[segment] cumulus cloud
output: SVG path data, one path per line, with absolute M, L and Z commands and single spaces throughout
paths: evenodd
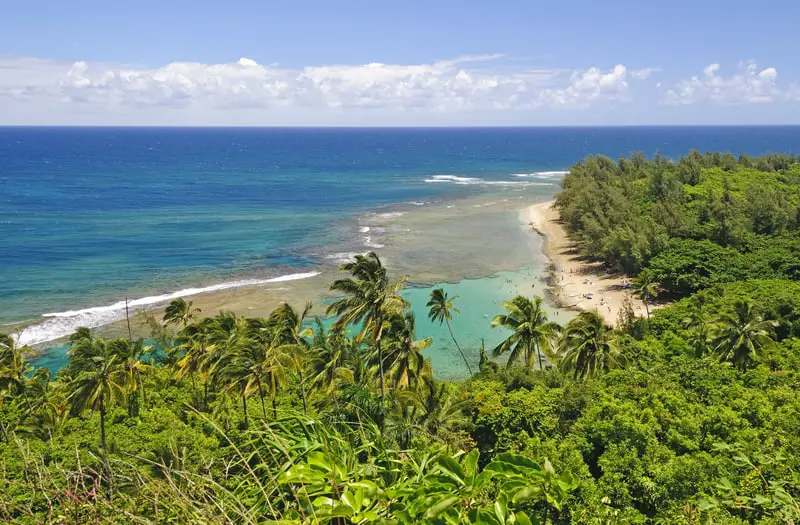
M 640 80 L 645 80 L 654 74 L 661 72 L 661 68 L 649 67 L 633 70 L 630 73 L 633 78 Z
M 713 63 L 704 68 L 703 73 L 681 81 L 666 93 L 665 102 L 672 105 L 689 104 L 694 104 L 708 101 L 719 104 L 769 103 L 786 95 L 777 85 L 777 70 L 771 66 L 760 70 L 755 62 L 743 62 L 738 65 L 736 73 L 730 76 L 719 75 L 721 64 Z
M 583 71 L 539 70 L 504 64 L 501 55 L 470 56 L 424 64 L 382 64 L 309 66 L 301 69 L 282 68 L 276 65 L 262 65 L 249 58 L 222 64 L 175 62 L 156 68 L 112 65 L 79 61 L 70 64 L 28 58 L 0 59 L 0 94 L 20 102 L 74 110 L 109 111 L 118 113 L 140 109 L 208 110 L 257 109 L 265 112 L 319 111 L 344 113 L 357 110 L 379 110 L 391 114 L 420 112 L 449 114 L 566 107 L 583 108 L 607 101 L 628 101 L 631 97 L 629 81 L 645 79 L 656 70 L 652 68 L 630 71 L 622 64 L 606 70 L 593 66 Z
M 630 99 L 627 68 L 623 65 L 616 65 L 609 72 L 604 72 L 598 68 L 593 67 L 581 73 L 575 72 L 571 76 L 569 85 L 563 88 L 546 88 L 538 96 L 539 102 L 546 105 L 584 107 L 592 104 L 600 100 L 625 101 Z

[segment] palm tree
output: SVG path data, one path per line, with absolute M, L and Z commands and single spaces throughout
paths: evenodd
M 43 440 L 52 440 L 54 434 L 58 431 L 68 415 L 66 401 L 63 395 L 63 385 L 59 382 L 51 381 L 51 372 L 46 368 L 37 368 L 26 387 L 30 396 L 30 407 L 25 419 L 25 424 L 21 430 L 38 437 Z
M 613 332 L 596 312 L 584 311 L 566 324 L 560 342 L 560 354 L 559 367 L 565 370 L 574 370 L 574 378 L 580 378 L 597 375 L 623 363 L 618 347 L 613 338 Z
M 435 288 L 430 295 L 430 299 L 426 305 L 429 309 L 428 316 L 432 322 L 438 322 L 439 324 L 446 323 L 448 330 L 455 345 L 462 357 L 470 375 L 473 375 L 469 362 L 454 335 L 450 322 L 453 318 L 453 314 L 459 314 L 460 312 L 452 303 L 458 296 L 449 297 L 447 293 L 441 288 Z
M 0 333 L 0 395 L 7 394 L 15 394 L 24 393 L 26 374 L 32 370 L 27 361 L 27 355 L 33 350 L 26 346 L 19 346 L 13 336 Z
M 649 303 L 650 299 L 657 297 L 660 286 L 660 284 L 653 279 L 649 272 L 643 271 L 634 282 L 633 291 L 637 298 L 643 301 L 648 319 L 650 318 L 649 309 Z
M 92 340 L 94 336 L 90 328 L 84 327 L 79 327 L 69 336 L 69 340 L 70 344 L 76 344 L 84 340 Z
M 25 389 L 26 385 L 26 373 L 32 369 L 27 365 L 26 354 L 31 350 L 26 346 L 19 347 L 12 336 L 5 334 L 0 334 L 0 407 L 2 407 L 6 398 L 14 399 L 21 393 L 30 412 L 31 407 Z M 6 442 L 9 442 L 8 430 L 4 422 L 0 420 L 0 430 Z
M 682 325 L 689 333 L 689 342 L 694 346 L 696 356 L 700 357 L 704 355 L 712 338 L 712 331 L 714 327 L 706 311 L 704 302 L 700 296 L 690 307 L 688 314 L 682 321 Z
M 312 307 L 312 303 L 308 302 L 301 313 L 297 313 L 291 306 L 285 303 L 272 312 L 270 317 L 278 332 L 279 343 L 283 346 L 283 350 L 287 355 L 293 369 L 298 375 L 304 414 L 307 414 L 307 399 L 305 387 L 305 370 L 310 358 L 310 345 L 308 339 L 314 335 L 312 328 L 304 328 L 305 321 Z
M 467 399 L 459 400 L 454 392 L 452 386 L 441 382 L 427 381 L 427 391 L 423 398 L 422 410 L 420 416 L 420 428 L 433 438 L 439 437 L 443 431 L 468 420 L 462 412 L 467 405 Z
M 265 394 L 263 381 L 267 370 L 266 355 L 266 348 L 262 345 L 250 340 L 246 340 L 233 350 L 233 355 L 226 363 L 220 374 L 229 391 L 238 391 L 242 399 L 246 427 L 248 426 L 247 417 L 246 399 L 255 392 L 259 394 L 263 418 L 267 418 L 264 399 Z
M 547 314 L 542 307 L 542 298 L 538 296 L 531 300 L 522 296 L 518 296 L 510 301 L 505 301 L 501 307 L 509 313 L 495 316 L 491 323 L 492 326 L 502 326 L 512 331 L 510 336 L 493 349 L 493 355 L 498 356 L 510 351 L 507 366 L 510 366 L 521 358 L 529 369 L 533 368 L 537 355 L 541 371 L 543 368 L 542 352 L 550 354 L 553 344 L 561 329 L 557 323 L 548 321 Z
M 191 379 L 193 395 L 196 390 L 195 381 L 195 374 L 199 373 L 203 384 L 203 408 L 208 409 L 208 394 L 209 372 L 213 365 L 213 359 L 216 355 L 215 352 L 217 347 L 210 341 L 214 336 L 219 334 L 215 332 L 218 318 L 206 318 L 199 322 L 190 324 L 180 331 L 180 344 L 174 348 L 174 353 L 178 355 L 173 357 L 176 379 L 181 380 L 188 375 Z
M 379 366 L 389 368 L 389 374 L 395 389 L 406 389 L 420 386 L 424 380 L 429 379 L 433 373 L 430 364 L 420 353 L 430 346 L 432 342 L 432 338 L 417 340 L 415 330 L 415 316 L 409 307 L 401 314 L 396 314 L 387 320 L 386 337 L 387 342 L 384 356 L 386 361 Z
M 142 339 L 131 341 L 124 339 L 117 339 L 110 342 L 113 351 L 118 357 L 123 372 L 125 376 L 125 383 L 127 387 L 127 403 L 129 416 L 137 418 L 139 411 L 139 397 L 140 395 L 142 404 L 146 404 L 146 394 L 143 379 L 143 375 L 152 371 L 153 367 L 145 362 L 143 358 L 152 353 L 152 347 L 145 345 Z
M 434 440 L 442 440 L 449 435 L 447 431 L 460 424 L 465 423 L 468 419 L 463 412 L 467 405 L 467 400 L 459 400 L 450 385 L 427 379 L 419 390 L 396 390 L 391 398 L 393 402 L 388 418 L 386 435 L 394 439 L 401 448 L 408 448 L 414 436 L 419 435 L 426 435 Z
M 106 412 L 118 399 L 124 396 L 125 372 L 118 354 L 114 350 L 115 342 L 107 342 L 100 338 L 84 338 L 75 342 L 68 352 L 70 359 L 68 367 L 72 372 L 72 378 L 67 386 L 68 392 L 67 399 L 70 403 L 74 414 L 81 414 L 88 409 L 100 411 L 100 438 L 103 457 L 103 472 L 109 487 L 111 487 L 110 470 L 105 424 Z
M 253 339 L 253 335 L 257 333 L 253 325 L 263 326 L 264 320 L 251 320 L 226 313 L 221 313 L 213 320 L 208 337 L 212 343 L 214 350 L 207 354 L 204 364 L 211 379 L 224 387 L 226 392 L 237 392 L 242 401 L 245 428 L 249 427 L 247 404 L 247 398 L 257 391 L 260 395 L 263 415 L 266 419 L 263 397 L 264 393 L 262 381 L 265 370 L 265 350 L 263 345 Z
M 779 323 L 774 320 L 765 320 L 755 309 L 752 303 L 746 300 L 738 300 L 734 305 L 734 313 L 720 316 L 712 328 L 712 340 L 715 351 L 722 361 L 731 361 L 743 371 L 753 362 L 764 357 L 765 351 L 775 343 L 771 337 L 773 330 Z
M 385 381 L 384 377 L 382 339 L 385 321 L 390 313 L 402 311 L 403 301 L 399 294 L 406 281 L 405 277 L 395 282 L 389 282 L 386 269 L 375 252 L 371 252 L 366 255 L 356 255 L 353 261 L 341 265 L 339 270 L 351 273 L 353 277 L 336 280 L 331 286 L 331 290 L 341 292 L 345 296 L 332 303 L 327 310 L 328 315 L 334 314 L 340 317 L 335 323 L 341 328 L 354 324 L 363 323 L 359 338 L 369 337 L 376 343 L 380 381 L 381 398 L 385 398 Z
M 193 302 L 184 300 L 183 298 L 177 298 L 172 300 L 166 308 L 164 313 L 163 320 L 166 324 L 180 324 L 184 329 L 196 316 L 196 314 L 200 312 L 200 308 L 193 308 Z
M 347 366 L 349 352 L 352 346 L 352 341 L 344 334 L 342 330 L 335 327 L 330 330 L 326 330 L 321 319 L 316 317 L 311 346 L 310 368 L 312 376 L 311 380 L 316 389 L 325 394 L 330 394 L 337 380 L 345 376 L 352 381 L 352 372 Z

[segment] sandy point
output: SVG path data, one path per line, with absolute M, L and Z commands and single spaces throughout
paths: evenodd
M 584 310 L 596 310 L 608 324 L 615 327 L 626 298 L 630 298 L 636 315 L 644 315 L 645 311 L 641 301 L 635 300 L 628 288 L 631 279 L 624 276 L 607 272 L 601 263 L 589 261 L 580 254 L 576 245 L 569 237 L 552 200 L 532 205 L 522 210 L 521 220 L 531 226 L 544 237 L 544 251 L 550 262 L 550 273 L 551 291 L 554 299 L 561 307 Z

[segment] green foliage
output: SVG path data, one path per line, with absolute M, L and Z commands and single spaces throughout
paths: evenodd
M 798 157 L 771 155 L 755 159 L 693 152 L 675 162 L 659 157 L 647 162 L 640 154 L 635 162 L 622 159 L 616 163 L 605 157 L 590 157 L 571 169 L 556 200 L 565 223 L 588 256 L 603 261 L 611 267 L 635 275 L 644 270 L 671 295 L 686 295 L 718 283 L 749 279 L 780 278 L 797 279 L 800 267 L 800 179 L 797 175 Z
M 513 297 L 487 327 L 502 325 L 512 332 L 493 352 L 508 357 L 507 367 L 497 366 L 481 347 L 479 372 L 461 384 L 436 382 L 425 351 L 431 340 L 417 338 L 414 316 L 399 294 L 405 280 L 391 282 L 377 254 L 359 256 L 341 268 L 350 275 L 334 282 L 333 326 L 284 304 L 266 318 L 247 318 L 228 313 L 200 319 L 190 302 L 174 300 L 162 325 L 153 320 L 159 352 L 139 341 L 98 339 L 89 329 L 79 329 L 70 339 L 70 362 L 55 376 L 27 365 L 30 349 L 17 347 L 14 338 L 0 335 L 0 520 L 4 523 L 359 523 L 498 524 L 793 523 L 800 520 L 800 276 L 798 220 L 800 168 L 795 157 L 774 155 L 758 158 L 692 153 L 676 162 L 636 154 L 616 162 L 604 156 L 591 157 L 572 170 L 557 201 L 563 218 L 588 255 L 638 276 L 633 287 L 641 301 L 688 296 L 654 312 L 649 320 L 624 315 L 617 329 L 606 326 L 596 313 L 582 312 L 562 328 L 545 317 L 541 298 Z M 436 289 L 427 305 L 431 320 L 451 325 L 455 299 Z

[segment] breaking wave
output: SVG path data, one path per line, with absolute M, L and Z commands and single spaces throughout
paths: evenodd
M 56 340 L 72 333 L 79 327 L 94 328 L 120 320 L 124 318 L 126 305 L 125 301 L 119 301 L 110 305 L 43 314 L 45 320 L 40 323 L 26 327 L 20 333 L 17 339 L 19 344 L 26 345 L 34 345 Z M 191 296 L 204 293 L 249 286 L 284 282 L 308 278 L 320 275 L 318 271 L 282 275 L 268 279 L 246 279 L 221 283 L 204 287 L 195 287 L 183 289 L 175 292 L 129 300 L 127 304 L 130 311 L 144 307 L 166 302 L 177 298 Z

